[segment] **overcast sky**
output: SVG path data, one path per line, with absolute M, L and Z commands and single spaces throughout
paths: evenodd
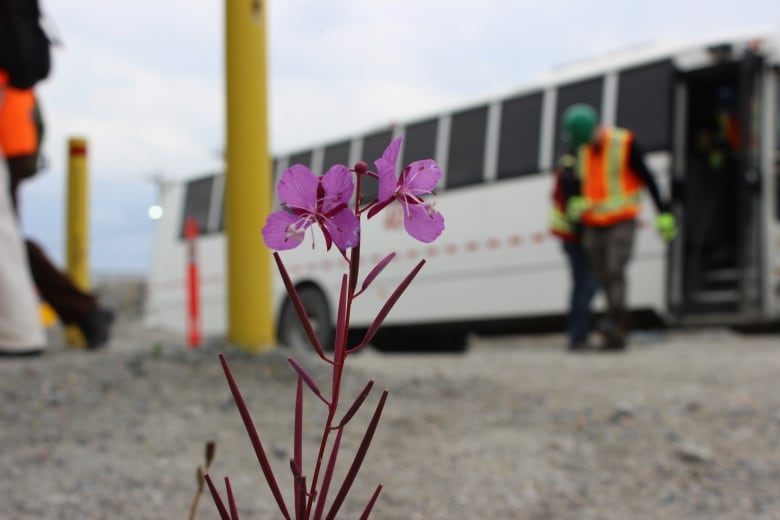
M 270 147 L 274 153 L 339 138 L 389 123 L 469 103 L 521 86 L 550 67 L 641 43 L 774 27 L 780 32 L 780 10 L 776 0 L 658 0 L 654 2 L 481 0 L 268 0 Z M 39 0 L 64 45 L 55 50 L 53 74 L 38 89 L 48 129 L 43 149 L 51 165 L 22 191 L 24 229 L 59 262 L 63 257 L 63 212 L 67 137 L 86 136 L 90 145 L 92 266 L 96 271 L 144 273 L 149 267 L 154 226 L 145 213 L 156 198 L 152 175 L 178 178 L 221 170 L 220 152 L 224 145 L 224 0 L 134 0 L 130 2 L 92 0 Z

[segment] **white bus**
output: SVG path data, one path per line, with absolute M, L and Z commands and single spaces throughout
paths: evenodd
M 739 325 L 780 323 L 780 34 L 772 32 L 681 46 L 649 45 L 556 69 L 514 92 L 413 120 L 273 157 L 276 180 L 287 167 L 300 162 L 319 175 L 338 162 L 350 167 L 361 159 L 371 166 L 394 136 L 405 135 L 399 166 L 424 158 L 435 158 L 444 173 L 437 191 L 437 208 L 446 218 L 446 229 L 436 242 L 427 245 L 414 241 L 404 232 L 399 214 L 386 211 L 364 224 L 362 244 L 363 270 L 393 250 L 399 255 L 353 308 L 352 323 L 355 328 L 366 327 L 399 281 L 421 257 L 429 260 L 387 319 L 377 346 L 424 337 L 424 341 L 462 347 L 466 333 L 509 332 L 521 326 L 564 316 L 570 280 L 559 242 L 547 232 L 553 163 L 566 147 L 560 138 L 562 112 L 571 104 L 584 101 L 597 109 L 602 123 L 633 129 L 664 195 L 671 199 L 681 233 L 670 245 L 663 242 L 654 228 L 655 209 L 646 194 L 629 275 L 629 301 L 632 311 L 647 313 L 669 324 L 708 323 Z M 223 213 L 223 174 L 215 174 L 167 184 L 161 196 L 165 215 L 159 222 L 146 304 L 146 323 L 184 333 L 186 317 L 184 218 L 194 216 L 204 234 L 199 240 L 204 334 L 222 336 L 226 328 Z M 340 276 L 345 264 L 336 250 L 325 252 L 322 240 L 314 251 L 305 245 L 281 254 L 323 340 L 332 333 Z M 701 131 L 713 120 L 721 103 L 729 103 L 737 124 L 738 153 L 714 176 L 701 149 Z M 273 283 L 279 339 L 293 345 L 304 340 L 278 276 Z

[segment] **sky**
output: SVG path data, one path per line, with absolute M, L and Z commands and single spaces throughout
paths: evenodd
M 654 2 L 483 0 L 266 0 L 270 147 L 275 154 L 338 139 L 395 122 L 428 115 L 519 88 L 551 68 L 639 44 L 670 39 L 685 40 L 727 33 L 780 27 L 780 11 L 775 0 L 658 0 Z M 93 271 L 104 274 L 145 274 L 150 266 L 155 223 L 147 217 L 147 208 L 156 201 L 155 177 L 174 180 L 222 170 L 225 128 L 224 69 L 224 7 L 226 0 L 136 0 L 129 2 L 90 0 L 39 0 L 48 22 L 63 44 L 54 49 L 52 74 L 37 87 L 46 125 L 44 152 L 50 166 L 22 188 L 22 220 L 25 233 L 40 243 L 56 262 L 62 262 L 64 249 L 64 210 L 68 137 L 85 137 L 89 142 L 91 264 Z

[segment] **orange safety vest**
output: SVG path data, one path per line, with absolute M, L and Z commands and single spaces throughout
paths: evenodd
M 628 130 L 612 127 L 604 127 L 598 144 L 585 144 L 578 149 L 578 171 L 582 184 L 582 195 L 588 203 L 588 209 L 582 214 L 582 223 L 592 226 L 608 226 L 621 221 L 634 219 L 640 211 L 640 193 L 643 183 L 636 173 L 631 170 L 629 164 L 629 151 L 634 135 Z
M 0 154 L 5 157 L 13 157 L 36 154 L 38 146 L 38 131 L 34 116 L 36 102 L 34 93 L 32 89 L 22 90 L 16 89 L 6 85 L 5 73 L 0 70 L 0 85 L 3 91 L 0 101 Z

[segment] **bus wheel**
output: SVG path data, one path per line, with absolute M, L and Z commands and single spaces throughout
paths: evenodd
M 329 306 L 322 292 L 315 287 L 309 286 L 298 288 L 298 294 L 317 337 L 324 350 L 333 350 L 334 332 L 331 325 Z M 306 334 L 291 300 L 288 297 L 285 302 L 279 319 L 278 330 L 279 341 L 284 345 L 295 349 L 304 348 L 313 348 Z

